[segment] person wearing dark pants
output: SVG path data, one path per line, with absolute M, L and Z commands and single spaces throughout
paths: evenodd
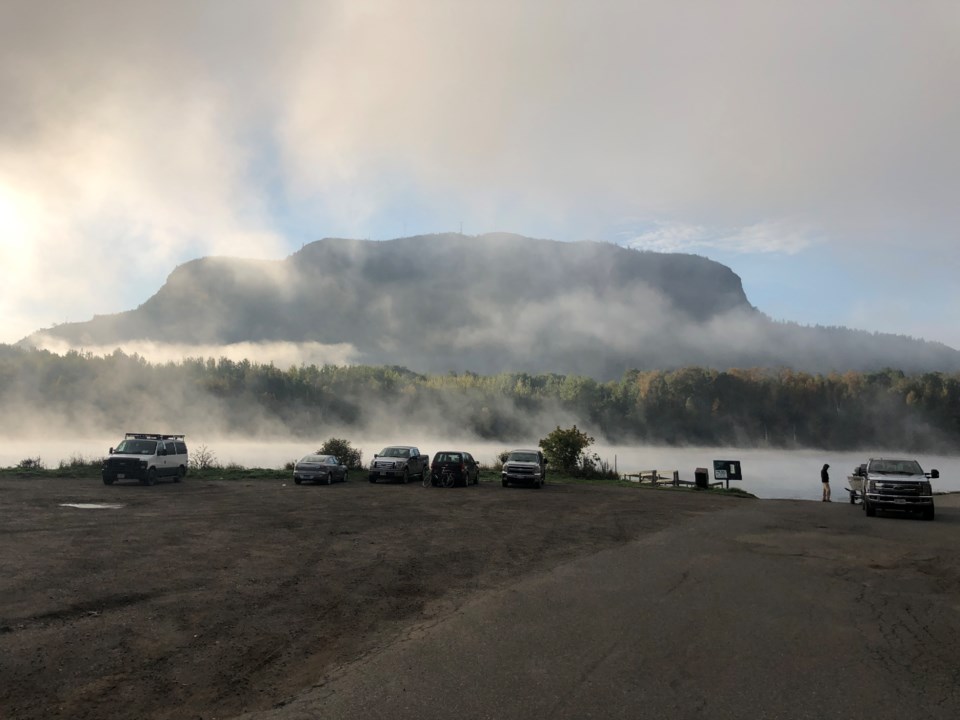
M 831 502 L 831 493 L 830 489 L 828 468 L 830 467 L 829 464 L 824 464 L 821 470 L 822 496 L 822 502 Z

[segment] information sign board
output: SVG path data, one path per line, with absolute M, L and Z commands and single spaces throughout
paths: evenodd
M 742 480 L 741 466 L 740 461 L 732 460 L 713 460 L 714 472 L 714 479 L 727 481 L 736 480 Z

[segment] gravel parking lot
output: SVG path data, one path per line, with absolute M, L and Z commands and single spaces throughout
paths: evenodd
M 358 478 L 331 486 L 296 485 L 274 481 L 201 481 L 188 478 L 181 484 L 104 486 L 94 479 L 0 479 L 0 718 L 222 718 L 266 708 L 313 685 L 337 667 L 385 647 L 407 626 L 447 615 L 479 591 L 502 587 L 524 576 L 679 524 L 691 517 L 757 501 L 697 493 L 549 483 L 542 491 L 487 484 L 466 488 L 425 489 L 417 485 L 371 485 Z M 72 507 L 68 503 L 113 505 L 118 507 Z

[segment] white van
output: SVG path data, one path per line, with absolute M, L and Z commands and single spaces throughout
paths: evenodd
M 154 485 L 161 477 L 168 477 L 177 483 L 186 475 L 188 464 L 188 455 L 184 435 L 169 435 L 149 433 L 126 433 L 124 438 L 116 448 L 110 448 L 109 455 L 104 461 L 102 468 L 102 478 L 105 485 L 112 485 L 116 480 L 135 479 L 145 485 Z

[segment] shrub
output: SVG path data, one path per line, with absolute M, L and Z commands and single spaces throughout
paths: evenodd
M 574 425 L 572 428 L 562 429 L 558 426 L 547 437 L 540 440 L 539 445 L 553 467 L 568 472 L 576 472 L 581 469 L 581 465 L 585 450 L 594 442 L 594 438 L 589 436 Z
M 205 445 L 201 445 L 193 450 L 190 455 L 188 466 L 193 470 L 204 470 L 208 469 L 219 468 L 220 466 L 216 459 L 215 453 Z
M 580 459 L 578 474 L 586 478 L 617 479 L 620 477 L 608 461 L 602 459 L 595 453 L 587 455 L 585 452 Z
M 103 464 L 104 458 L 86 458 L 79 453 L 75 453 L 65 460 L 61 459 L 58 464 L 59 470 L 84 470 L 99 469 Z
M 34 458 L 26 458 L 20 461 L 17 465 L 17 469 L 32 470 L 42 470 L 46 468 L 40 457 Z
M 317 450 L 317 454 L 332 455 L 338 458 L 341 464 L 345 465 L 350 469 L 358 469 L 362 467 L 362 451 L 358 449 L 354 449 L 348 440 L 337 438 L 330 438 Z

